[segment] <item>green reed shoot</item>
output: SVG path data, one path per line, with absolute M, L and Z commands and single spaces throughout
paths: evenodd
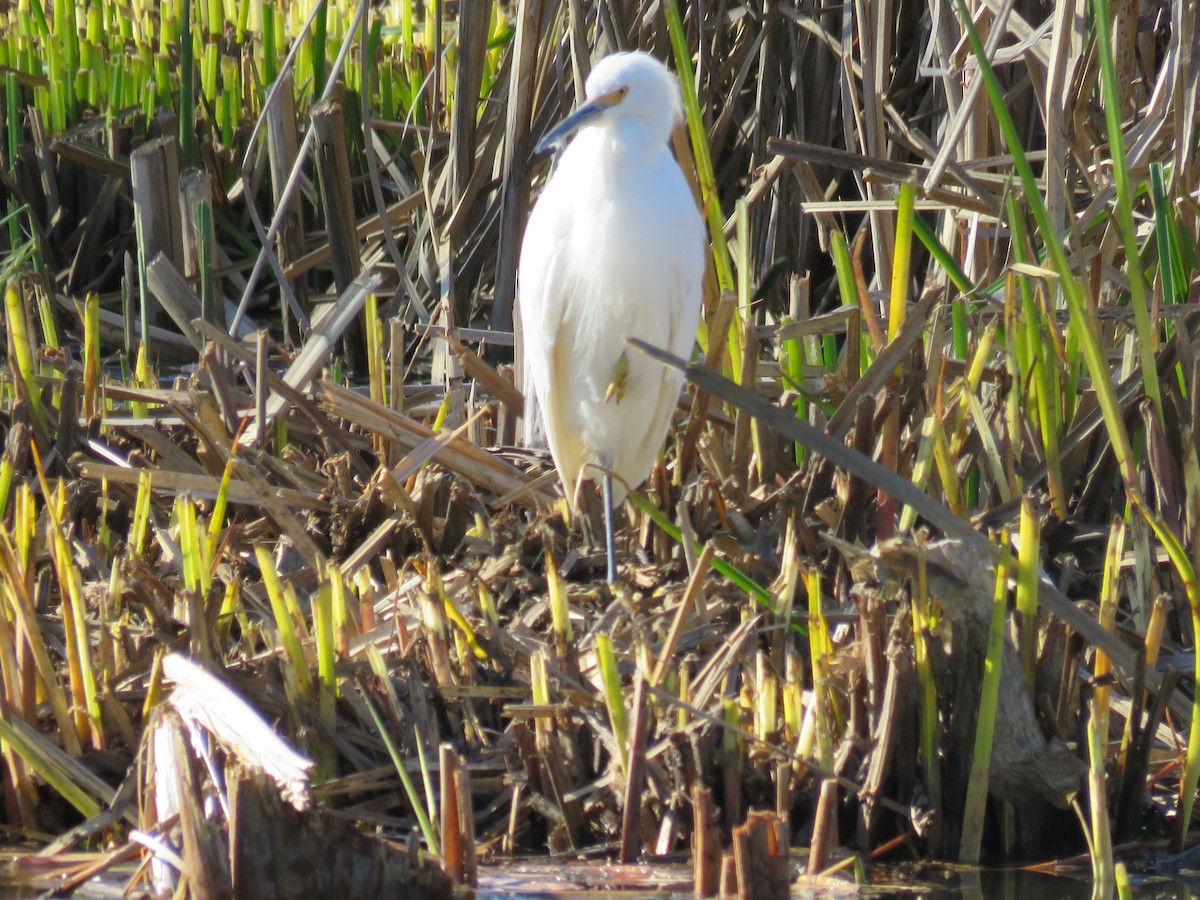
M 34 349 L 26 315 L 26 309 L 15 282 L 10 281 L 5 290 L 5 309 L 10 339 L 9 345 L 14 358 L 10 361 L 17 376 L 17 393 L 29 409 L 33 421 L 35 437 L 42 447 L 48 449 L 50 429 L 41 404 L 40 392 L 37 381 L 37 371 L 34 360 Z
M 0 716 L 0 740 L 7 748 L 11 748 L 42 779 L 78 811 L 86 820 L 99 815 L 104 807 L 98 798 L 87 791 L 72 773 L 79 770 L 67 763 L 70 759 L 41 734 L 30 729 L 18 720 Z
M 909 289 L 913 227 L 915 215 L 915 184 L 905 181 L 900 186 L 897 202 L 897 215 L 895 231 L 895 246 L 891 276 L 887 331 L 889 342 L 898 335 L 906 317 Z
M 754 735 L 760 740 L 767 743 L 772 740 L 776 731 L 778 716 L 778 702 L 779 684 L 767 654 L 761 651 L 756 654 L 754 679 L 755 689 L 755 699 L 753 710 Z
M 808 601 L 809 652 L 813 683 L 813 701 L 815 714 L 818 763 L 824 771 L 833 771 L 833 740 L 830 710 L 829 663 L 833 653 L 833 648 L 821 602 L 820 575 L 816 568 L 803 573 Z
M 1092 4 L 1096 31 L 1095 48 L 1099 59 L 1104 99 L 1102 104 L 1108 133 L 1113 179 L 1117 200 L 1117 223 L 1126 258 L 1126 274 L 1129 279 L 1132 306 L 1145 391 L 1151 402 L 1157 419 L 1162 422 L 1164 412 L 1155 359 L 1156 339 L 1150 317 L 1133 212 L 1133 198 L 1134 190 L 1127 165 L 1115 66 L 1112 49 L 1109 4 L 1108 0 L 1093 0 Z
M 364 311 L 367 353 L 369 395 L 371 400 L 384 406 L 387 402 L 387 393 L 385 355 L 383 332 L 383 324 L 379 317 L 377 296 L 373 292 L 366 295 Z
M 1149 168 L 1155 227 L 1154 231 L 1159 261 L 1159 271 L 1164 301 L 1168 304 L 1176 304 L 1186 301 L 1190 271 L 1184 259 L 1182 245 L 1171 206 L 1167 199 L 1163 167 L 1160 162 L 1153 162 Z
M 335 665 L 336 661 L 333 618 L 333 590 L 331 582 L 327 581 L 318 586 L 313 605 L 313 628 L 317 660 L 318 678 L 318 705 L 321 718 L 332 731 L 336 726 L 336 707 L 337 685 Z
M 408 773 L 404 761 L 391 737 L 388 729 L 370 699 L 369 693 L 360 686 L 359 691 L 360 697 L 372 718 L 376 731 L 382 739 L 411 806 L 430 853 L 436 854 L 440 852 L 436 829 L 429 815 L 427 808 Z
M 83 579 L 66 536 L 67 501 L 64 483 L 60 481 L 58 488 L 52 496 L 47 493 L 47 537 L 63 600 L 61 605 L 69 676 L 72 692 L 75 727 L 82 742 L 91 741 L 97 749 L 104 747 L 104 735 L 99 705 L 98 690 L 93 671 L 87 619 L 87 606 L 83 590 Z
M 255 553 L 268 597 L 281 644 L 286 654 L 289 664 L 284 667 L 289 682 L 293 684 L 298 696 L 309 697 L 312 692 L 312 680 L 285 593 L 269 551 L 261 545 L 255 545 Z
M 941 426 L 935 415 L 930 414 L 924 419 L 916 458 L 913 464 L 910 477 L 914 484 L 925 490 L 934 467 L 934 455 L 935 435 L 940 432 Z M 916 510 L 907 504 L 901 510 L 897 528 L 899 534 L 910 533 L 916 521 Z
M 1088 757 L 1088 782 L 1089 806 L 1091 815 L 1089 848 L 1091 858 L 1095 897 L 1112 897 L 1114 881 L 1112 837 L 1109 825 L 1106 779 L 1106 749 L 1108 738 L 1108 711 L 1099 709 L 1105 703 L 1094 695 L 1089 701 L 1086 734 Z
M 129 546 L 135 554 L 143 555 L 145 551 L 145 544 L 150 516 L 152 472 L 148 469 L 144 469 L 139 473 L 138 486 L 134 507 L 134 512 L 127 541 Z
M 195 81 L 195 53 L 196 37 L 193 33 L 190 0 L 180 3 L 179 61 L 180 94 L 179 107 L 183 114 L 178 117 L 179 129 L 179 144 L 184 167 L 195 167 L 197 160 L 195 135 L 196 117 L 186 111 L 198 109 Z
M 1035 508 L 1028 498 L 1022 497 L 1020 505 L 1018 543 L 1016 607 L 1020 615 L 1020 651 L 1027 688 L 1032 699 L 1035 690 L 1038 641 L 1037 611 L 1038 607 L 1038 587 L 1040 564 L 1040 523 Z
M 1040 287 L 1036 292 L 1032 276 L 1026 273 L 1034 269 L 1035 258 L 1029 239 L 1025 219 L 1018 207 L 1016 196 L 1009 192 L 1006 198 L 1006 208 L 1014 256 L 1020 267 L 1013 273 L 1021 302 L 1021 314 L 1017 317 L 1014 310 L 1010 326 L 1018 332 L 1016 347 L 1020 384 L 1027 385 L 1032 398 L 1037 433 L 1042 443 L 1042 454 L 1047 470 L 1047 485 L 1055 515 L 1066 518 L 1068 499 L 1063 481 L 1059 445 L 1062 422 L 1071 414 L 1062 408 L 1062 378 L 1060 357 L 1065 354 L 1057 330 L 1038 301 L 1037 295 L 1046 293 Z
M 344 654 L 348 652 L 349 624 L 352 620 L 348 610 L 349 594 L 343 574 L 339 566 L 331 564 L 327 569 L 331 592 L 330 627 L 332 631 L 332 648 Z M 334 681 L 335 696 L 340 696 L 340 689 Z
M 1105 355 L 1099 341 L 1094 308 L 1085 295 L 1082 285 L 1071 268 L 1063 244 L 1057 235 L 1006 103 L 1003 89 L 991 65 L 969 14 L 960 0 L 958 7 L 1001 133 L 1012 156 L 1031 210 L 1038 225 L 1051 266 L 1058 274 L 1061 289 L 1070 313 L 1072 328 L 1087 366 L 1121 473 L 1128 490 L 1135 491 L 1138 481 L 1134 456 Z
M 33 572 L 30 564 L 36 526 L 32 492 L 26 484 L 17 490 L 13 513 L 13 532 L 0 528 L 0 573 L 3 577 L 2 586 L 8 609 L 14 621 L 19 623 L 27 638 L 27 644 L 33 654 L 35 668 L 49 702 L 59 735 L 67 752 L 74 756 L 82 755 L 82 747 L 69 704 L 59 679 L 58 671 L 50 656 L 33 600 Z
M 703 113 L 695 87 L 695 79 L 682 18 L 675 0 L 664 0 L 663 8 L 683 97 L 683 102 L 703 205 L 707 217 L 709 233 L 718 283 L 721 291 L 734 290 L 735 285 L 731 260 L 724 233 L 724 217 L 721 210 Z
M 610 636 L 606 634 L 596 634 L 596 650 L 601 676 L 604 697 L 618 753 L 618 760 L 622 772 L 628 775 L 629 765 L 628 713 L 625 705 L 617 661 Z
M 195 505 L 187 495 L 178 495 L 174 505 L 174 516 L 178 530 L 178 539 L 182 558 L 183 582 L 186 590 L 196 592 L 201 591 L 201 571 L 205 568 L 201 552 Z
M 85 298 L 82 320 L 84 327 L 84 341 L 83 416 L 89 419 L 100 413 L 99 392 L 101 373 L 99 324 L 99 296 L 91 291 Z
M 568 596 L 557 568 L 553 554 L 548 547 L 545 554 L 545 565 L 549 603 L 556 642 L 561 651 L 566 651 L 572 644 L 574 637 L 570 616 Z
M 772 600 L 769 591 L 726 561 L 714 555 L 712 565 L 715 570 L 743 590 L 758 603 L 768 609 L 772 609 Z M 629 499 L 639 511 L 648 516 L 656 526 L 674 540 L 681 543 L 684 539 L 680 530 L 663 512 L 656 507 L 640 492 L 634 491 L 629 495 Z M 697 543 L 694 550 L 698 554 L 702 553 L 703 547 Z

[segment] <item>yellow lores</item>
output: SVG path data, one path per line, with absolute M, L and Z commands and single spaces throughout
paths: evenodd
M 703 226 L 695 201 L 667 143 L 683 113 L 677 80 L 663 64 L 643 52 L 608 55 L 596 65 L 586 83 L 587 101 L 542 139 L 538 150 L 570 140 L 528 221 L 520 257 L 519 296 L 527 406 L 526 440 L 538 432 L 538 412 L 565 490 L 574 501 L 582 479 L 600 480 L 605 490 L 610 581 L 615 579 L 611 508 L 647 476 L 661 448 L 682 388 L 682 375 L 625 348 L 625 338 L 632 335 L 685 358 L 690 355 L 700 315 L 704 263 Z

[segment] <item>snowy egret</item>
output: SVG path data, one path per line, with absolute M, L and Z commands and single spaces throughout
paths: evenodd
M 662 63 L 642 51 L 612 54 L 597 63 L 586 82 L 586 102 L 542 139 L 537 150 L 559 145 L 573 135 L 528 219 L 520 256 L 518 289 L 528 411 L 537 405 L 556 467 L 574 507 L 584 480 L 600 481 L 603 486 L 609 583 L 616 575 L 612 518 L 615 505 L 646 478 L 660 450 L 681 392 L 682 375 L 626 347 L 625 336 L 635 336 L 686 359 L 691 352 L 701 310 L 705 231 L 693 195 L 668 145 L 671 131 L 683 118 L 678 81 Z M 531 440 L 536 419 L 526 416 L 526 439 Z

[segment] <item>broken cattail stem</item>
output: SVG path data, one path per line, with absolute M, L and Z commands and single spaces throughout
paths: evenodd
M 838 839 L 837 805 L 838 787 L 835 779 L 823 779 L 821 786 L 813 826 L 807 868 L 809 876 L 817 874 L 826 867 L 830 854 Z
M 692 789 L 693 823 L 692 851 L 693 855 L 694 890 L 697 896 L 714 896 L 720 887 L 721 865 L 722 861 L 720 831 L 716 824 L 716 809 L 713 803 L 711 790 L 695 784 Z

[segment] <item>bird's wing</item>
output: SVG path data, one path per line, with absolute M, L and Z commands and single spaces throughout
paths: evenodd
M 669 305 L 671 329 L 667 349 L 673 354 L 687 361 L 691 357 L 702 308 L 705 253 L 703 238 L 703 226 L 697 217 L 697 227 L 689 229 L 695 232 L 692 252 L 676 259 L 672 288 L 668 293 L 667 301 Z
M 522 355 L 522 384 L 525 406 L 523 421 L 525 446 L 545 446 L 545 430 L 540 399 L 546 395 L 550 378 L 550 363 L 549 348 L 558 323 L 549 319 L 561 317 L 561 311 L 548 296 L 556 254 L 553 236 L 553 217 L 535 207 L 528 220 L 522 243 L 518 271 L 518 306 Z
M 565 358 L 561 334 L 567 307 L 564 284 L 568 261 L 562 238 L 563 228 L 559 214 L 572 199 L 547 189 L 531 215 L 525 233 L 519 266 L 518 293 L 521 323 L 525 406 L 524 441 L 527 446 L 548 444 L 569 497 L 584 462 L 577 428 L 569 419 L 567 412 L 572 381 L 571 362 Z
M 672 268 L 672 274 L 664 300 L 669 311 L 665 349 L 686 361 L 690 359 L 696 336 L 702 303 L 704 260 L 703 247 L 697 235 L 695 253 L 678 257 Z M 662 449 L 663 432 L 668 429 L 679 400 L 681 387 L 684 379 L 683 373 L 671 367 L 661 366 L 657 391 L 655 403 L 639 445 L 631 457 L 646 461 L 647 467 L 651 466 Z M 623 486 L 618 492 L 622 500 L 626 494 Z

